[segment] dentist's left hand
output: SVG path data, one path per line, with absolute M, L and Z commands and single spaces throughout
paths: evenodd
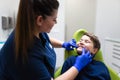
M 82 50 L 82 54 L 78 56 L 77 55 L 76 61 L 74 65 L 75 68 L 79 71 L 80 71 L 88 64 L 92 61 L 92 54 L 91 56 L 90 51 L 86 51 L 86 49 L 84 47 Z

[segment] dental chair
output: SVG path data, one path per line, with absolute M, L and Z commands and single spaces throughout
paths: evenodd
M 77 42 L 78 42 L 84 33 L 88 31 L 84 29 L 80 29 L 76 31 L 73 35 L 73 37 L 76 41 Z M 110 74 L 111 80 L 120 80 L 120 78 L 117 73 L 108 66 L 106 65 L 108 69 Z M 64 59 L 66 60 L 69 56 L 74 55 L 78 55 L 76 51 L 76 49 L 75 49 L 71 51 L 69 51 L 65 50 L 65 51 Z M 95 56 L 94 59 L 95 60 L 100 61 L 104 63 L 104 60 L 102 55 L 102 51 L 100 49 Z M 55 78 L 59 76 L 61 73 L 62 66 L 59 68 L 58 68 L 54 75 Z

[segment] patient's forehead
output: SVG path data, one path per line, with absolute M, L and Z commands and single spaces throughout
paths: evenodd
M 89 36 L 85 35 L 83 35 L 80 40 L 84 39 L 87 40 L 92 41 Z

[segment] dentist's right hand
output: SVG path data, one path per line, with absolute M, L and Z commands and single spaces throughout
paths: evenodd
M 73 49 L 79 47 L 76 45 L 76 41 L 77 40 L 73 39 L 72 40 L 68 42 L 64 42 L 62 45 L 62 47 L 66 49 L 67 50 L 75 50 Z
M 88 64 L 92 61 L 92 54 L 91 56 L 90 51 L 87 51 L 87 53 L 85 48 L 82 49 L 82 54 L 78 56 L 77 56 L 74 66 L 78 71 L 82 71 L 80 70 L 82 69 Z

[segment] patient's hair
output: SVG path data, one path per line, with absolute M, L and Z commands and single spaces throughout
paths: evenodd
M 93 41 L 94 48 L 97 48 L 99 51 L 101 44 L 100 46 L 100 42 L 98 38 L 98 37 L 91 33 L 86 32 L 82 35 L 84 35 L 88 36 L 91 40 L 92 41 Z

